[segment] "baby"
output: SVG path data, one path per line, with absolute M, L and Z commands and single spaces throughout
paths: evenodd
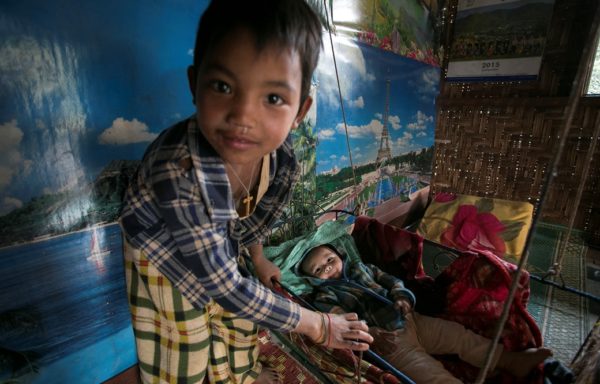
M 306 277 L 308 282 L 314 287 L 314 305 L 320 310 L 330 312 L 355 312 L 368 323 L 370 332 L 374 338 L 372 349 L 393 365 L 418 383 L 461 383 L 430 354 L 457 354 L 460 359 L 476 367 L 483 367 L 489 346 L 492 341 L 465 328 L 459 323 L 422 315 L 412 311 L 415 304 L 415 297 L 410 290 L 405 288 L 402 280 L 384 272 L 375 266 L 358 262 L 346 261 L 342 253 L 331 244 L 323 244 L 309 250 L 296 266 L 296 273 Z M 505 371 L 519 378 L 523 378 L 553 353 L 548 348 L 533 348 L 516 352 L 505 351 L 502 345 L 498 345 L 494 354 L 491 368 Z

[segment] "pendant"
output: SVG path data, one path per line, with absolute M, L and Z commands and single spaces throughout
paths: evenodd
M 250 206 L 254 196 L 248 195 L 241 201 L 245 204 L 246 211 L 245 216 L 249 216 L 250 214 Z

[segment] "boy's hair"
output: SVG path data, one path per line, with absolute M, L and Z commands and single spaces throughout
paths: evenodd
M 322 42 L 322 30 L 320 21 L 316 14 L 304 0 L 212 0 L 200 19 L 197 32 L 194 53 L 194 67 L 198 68 L 206 56 L 219 42 L 228 33 L 238 27 L 244 27 L 250 30 L 255 36 L 257 49 L 261 50 L 268 44 L 274 43 L 295 50 L 300 58 L 302 71 L 301 102 L 303 102 L 309 94 L 312 75 L 317 64 Z

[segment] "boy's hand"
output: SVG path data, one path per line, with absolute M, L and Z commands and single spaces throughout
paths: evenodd
M 410 313 L 412 312 L 412 306 L 411 302 L 407 299 L 398 299 L 394 304 L 395 309 L 399 311 L 405 316 Z
M 255 263 L 256 273 L 258 277 L 262 284 L 271 289 L 273 288 L 273 284 L 272 280 L 274 279 L 281 282 L 281 272 L 279 268 L 273 263 L 267 259 L 263 257 L 263 261 L 261 262 L 260 266 Z
M 369 344 L 373 342 L 373 338 L 370 334 L 367 324 L 359 319 L 357 313 L 347 313 L 343 314 L 323 314 L 329 316 L 327 325 L 328 337 L 326 348 L 343 349 L 348 348 L 357 351 L 363 351 L 369 349 Z
M 263 248 L 261 244 L 259 244 L 248 247 L 254 265 L 256 274 L 262 284 L 271 289 L 273 288 L 272 280 L 274 279 L 280 282 L 281 278 L 281 272 L 279 268 L 273 263 L 269 260 L 265 258 L 263 252 Z

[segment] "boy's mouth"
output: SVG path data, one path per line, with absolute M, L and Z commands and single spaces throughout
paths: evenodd
M 256 142 L 253 141 L 244 136 L 238 135 L 223 135 L 222 138 L 225 144 L 230 147 L 237 149 L 247 149 L 256 145 Z

